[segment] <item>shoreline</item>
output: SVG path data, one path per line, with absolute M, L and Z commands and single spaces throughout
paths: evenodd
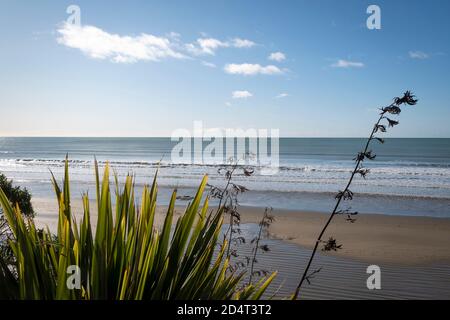
M 333 236 L 342 246 L 342 250 L 327 252 L 320 251 L 319 254 L 349 258 L 354 260 L 372 263 L 384 263 L 403 266 L 414 266 L 450 263 L 450 249 L 448 245 L 450 238 L 450 218 L 444 218 L 385 215 L 377 214 L 361 214 L 354 216 L 357 220 L 353 223 L 346 221 L 346 215 L 336 215 L 323 237 L 323 241 Z M 272 213 L 276 221 L 269 227 L 269 233 L 271 237 L 296 244 L 304 248 L 312 249 L 318 235 L 330 214 L 321 212 L 274 209 Z M 250 207 L 241 208 L 241 223 L 257 223 L 265 209 Z
M 391 195 L 375 195 L 358 192 L 357 196 L 352 203 L 353 210 L 366 214 L 376 214 L 400 216 L 409 216 L 450 218 L 450 198 L 428 197 L 423 197 Z M 266 191 L 249 190 L 240 197 L 240 202 L 242 206 L 254 207 L 271 207 L 294 211 L 317 212 L 328 212 L 334 205 L 334 193 L 319 192 L 295 191 L 291 192 L 277 191 L 270 192 Z M 53 199 L 51 182 L 49 180 L 45 185 L 41 183 L 38 184 L 28 183 L 21 184 L 32 191 L 33 199 Z M 158 201 L 157 205 L 167 205 L 170 199 L 172 193 L 176 186 L 159 185 Z M 73 194 L 81 194 L 88 191 L 95 195 L 95 186 L 93 183 L 83 184 L 79 182 L 72 182 L 72 188 Z M 194 196 L 197 189 L 196 187 L 178 186 L 179 195 Z M 138 194 L 142 193 L 143 181 L 136 181 L 135 185 Z M 213 200 L 209 204 L 213 206 L 218 203 Z M 178 205 L 184 205 L 184 202 L 179 202 Z
M 319 254 L 339 257 L 376 264 L 381 263 L 403 266 L 426 266 L 436 264 L 450 264 L 450 249 L 448 245 L 450 238 L 450 218 L 444 218 L 384 215 L 379 214 L 358 214 L 355 223 L 348 222 L 345 215 L 337 215 L 328 229 L 323 238 L 325 240 L 332 236 L 342 245 L 342 250 L 327 252 L 320 251 Z M 316 238 L 330 214 L 319 212 L 279 209 L 273 209 L 272 214 L 276 219 L 269 229 L 269 237 L 295 244 L 303 248 L 312 249 Z M 56 200 L 48 198 L 37 198 L 32 201 L 37 213 L 35 220 L 38 226 L 48 225 L 51 230 L 55 230 L 57 219 Z M 241 206 L 239 211 L 241 215 L 241 223 L 259 223 L 265 208 Z M 73 210 L 78 222 L 82 211 L 81 201 L 75 198 L 72 203 Z M 159 206 L 155 218 L 156 225 L 162 225 L 165 213 L 165 206 Z M 175 210 L 175 219 L 181 215 L 185 206 L 178 204 Z M 92 210 L 93 224 L 96 219 L 94 210 Z M 94 202 L 90 209 L 96 208 Z

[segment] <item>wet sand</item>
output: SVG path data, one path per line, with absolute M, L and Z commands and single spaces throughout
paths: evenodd
M 447 247 L 450 239 L 450 219 L 376 215 L 360 215 L 355 223 L 346 222 L 344 216 L 337 216 L 326 235 L 335 237 L 343 245 L 343 249 L 336 252 L 319 252 L 312 266 L 312 270 L 322 269 L 312 280 L 311 285 L 305 284 L 301 292 L 302 299 L 450 299 L 450 251 Z M 266 297 L 286 298 L 294 292 L 300 276 L 306 265 L 316 237 L 327 218 L 327 214 L 315 212 L 304 212 L 274 209 L 273 214 L 276 220 L 270 227 L 268 236 L 260 243 L 269 245 L 270 251 L 258 253 L 256 270 L 278 271 L 278 275 L 266 293 Z M 48 225 L 51 231 L 56 231 L 57 225 L 56 201 L 52 199 L 34 198 L 33 203 L 37 213 L 35 220 L 39 226 Z M 240 209 L 242 220 L 241 228 L 243 236 L 247 239 L 252 239 L 258 231 L 258 223 L 265 209 L 249 207 L 244 207 Z M 369 290 L 366 285 L 367 276 L 366 269 L 371 263 L 381 267 L 381 290 Z M 248 241 L 238 247 L 239 257 L 244 262 L 246 256 L 251 256 L 252 247 Z M 82 214 L 81 200 L 76 200 L 71 203 L 73 211 L 78 221 Z M 162 225 L 166 208 L 159 206 L 155 221 L 157 225 Z M 93 225 L 96 220 L 95 203 L 91 204 Z M 185 206 L 177 206 L 175 216 L 181 215 Z
M 353 223 L 346 221 L 346 216 L 336 215 L 323 240 L 333 237 L 342 245 L 342 249 L 335 252 L 320 252 L 327 255 L 339 256 L 372 263 L 386 263 L 402 265 L 426 265 L 438 263 L 450 263 L 450 219 L 442 218 L 414 217 L 363 214 L 356 216 L 357 220 Z M 274 209 L 272 213 L 276 221 L 270 226 L 269 231 L 271 237 L 293 243 L 305 248 L 313 248 L 317 236 L 329 215 L 324 213 Z M 49 225 L 50 230 L 56 230 L 57 218 L 56 201 L 51 199 L 38 198 L 33 200 L 33 204 L 38 215 L 35 220 L 39 226 Z M 265 209 L 250 207 L 241 207 L 240 211 L 242 223 L 258 223 Z M 73 211 L 78 219 L 82 216 L 81 200 L 73 200 L 72 205 Z M 165 207 L 159 207 L 155 220 L 157 224 L 161 224 L 165 214 Z M 181 205 L 176 208 L 176 216 L 180 215 L 185 208 Z M 96 221 L 94 209 L 91 220 Z M 94 202 L 90 209 L 96 208 Z
M 325 240 L 333 236 L 342 246 L 341 250 L 325 253 L 330 255 L 346 257 L 366 262 L 377 263 L 386 263 L 402 265 L 426 265 L 438 263 L 450 263 L 450 219 L 441 218 L 395 216 L 373 214 L 361 214 L 356 216 L 357 220 L 353 223 L 346 221 L 346 216 L 339 215 L 335 216 L 323 238 Z M 305 212 L 274 209 L 273 213 L 275 220 L 269 230 L 273 237 L 291 242 L 307 248 L 312 248 L 318 235 L 328 218 L 329 214 L 314 212 Z M 242 222 L 257 222 L 261 217 L 263 210 L 261 209 L 247 207 L 242 210 Z
M 311 271 L 321 270 L 311 278 L 311 284 L 305 283 L 300 293 L 300 299 L 450 299 L 450 264 L 435 264 L 424 266 L 400 266 L 382 262 L 376 263 L 380 268 L 380 290 L 369 290 L 367 286 L 367 280 L 370 275 L 367 271 L 367 267 L 372 263 L 341 257 L 326 255 L 319 253 L 312 264 Z M 311 250 L 285 241 L 269 238 L 264 239 L 262 243 L 271 249 L 267 252 L 259 252 L 257 259 L 256 270 L 278 271 L 277 275 L 273 282 L 266 292 L 266 297 L 287 298 L 293 293 L 310 256 Z M 257 233 L 259 227 L 255 224 L 242 224 L 242 233 L 246 238 L 250 238 Z M 251 244 L 239 245 L 239 255 L 238 259 L 245 260 L 245 255 L 251 254 Z

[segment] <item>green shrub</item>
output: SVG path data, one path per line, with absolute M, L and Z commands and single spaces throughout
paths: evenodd
M 12 207 L 4 192 L 0 190 L 0 201 L 13 235 L 10 243 L 14 256 L 14 263 L 10 265 L 0 257 L 0 298 L 7 299 L 259 299 L 274 277 L 275 273 L 257 283 L 240 288 L 243 275 L 227 272 L 229 262 L 224 253 L 227 244 L 220 247 L 218 242 L 223 221 L 223 210 L 208 214 L 208 197 L 201 203 L 207 176 L 202 181 L 194 198 L 173 227 L 176 190 L 173 192 L 162 229 L 158 230 L 154 225 L 157 193 L 156 175 L 151 187 L 145 185 L 140 206 L 135 205 L 134 184 L 132 176 L 127 176 L 122 189 L 115 175 L 116 200 L 114 209 L 112 205 L 109 176 L 109 165 L 105 167 L 101 183 L 96 162 L 95 169 L 98 217 L 96 230 L 92 229 L 88 196 L 83 194 L 84 215 L 80 223 L 76 222 L 71 212 L 68 163 L 66 159 L 64 182 L 62 190 L 53 176 L 54 187 L 59 207 L 58 229 L 56 238 L 47 230 L 39 232 L 33 221 L 24 219 L 18 206 Z M 79 266 L 81 275 L 81 289 L 68 289 L 66 283 L 70 274 L 66 272 L 71 265 Z
M 34 211 L 31 202 L 31 195 L 26 188 L 23 189 L 17 186 L 15 188 L 13 185 L 13 181 L 7 179 L 5 175 L 0 174 L 0 189 L 4 191 L 5 195 L 8 199 L 13 205 L 18 204 L 21 211 L 24 215 L 30 218 L 34 216 Z M 11 236 L 11 232 L 8 227 L 7 222 L 0 206 L 0 256 L 4 257 L 7 261 L 12 259 L 12 252 L 10 247 L 8 244 L 8 240 Z
M 18 204 L 20 209 L 22 213 L 28 217 L 34 217 L 34 211 L 31 202 L 31 195 L 26 188 L 22 189 L 22 188 L 18 186 L 14 187 L 12 180 L 8 180 L 3 174 L 0 174 L 0 189 L 2 189 L 6 196 L 13 205 Z

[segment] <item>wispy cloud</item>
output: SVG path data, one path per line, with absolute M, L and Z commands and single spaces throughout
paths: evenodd
M 247 39 L 235 38 L 232 41 L 232 46 L 238 48 L 250 48 L 256 45 L 256 43 L 252 41 Z
M 332 67 L 339 68 L 360 68 L 365 66 L 364 63 L 360 62 L 346 60 L 340 59 L 339 60 L 331 65 Z
M 197 39 L 198 48 L 194 45 L 192 45 L 194 49 L 192 52 L 195 54 L 201 54 L 201 53 L 205 54 L 214 55 L 216 50 L 223 47 L 229 47 L 229 45 L 227 42 L 223 42 L 217 39 L 211 38 L 199 38 L 201 39 Z
M 238 48 L 248 48 L 252 47 L 257 44 L 252 41 L 247 39 L 235 38 L 229 41 L 224 41 L 214 38 L 199 38 L 193 43 L 186 44 L 186 48 L 191 54 L 196 55 L 215 55 L 216 51 L 221 48 L 227 48 L 231 47 Z
M 409 51 L 409 57 L 412 59 L 427 59 L 431 56 L 430 55 L 424 52 L 420 51 Z
M 178 59 L 187 58 L 184 54 L 176 50 L 175 44 L 167 37 L 160 37 L 144 33 L 138 36 L 123 36 L 106 32 L 101 29 L 94 26 L 79 26 L 65 23 L 57 31 L 59 35 L 57 42 L 68 47 L 78 49 L 91 58 L 100 59 L 108 59 L 114 62 L 121 63 L 133 63 L 141 60 L 154 61 L 159 61 L 166 58 L 173 58 Z
M 224 70 L 225 72 L 231 74 L 246 75 L 252 75 L 263 74 L 268 75 L 281 74 L 284 72 L 277 67 L 273 65 L 262 66 L 259 64 L 253 64 L 245 63 L 243 64 L 229 64 L 225 65 Z
M 204 37 L 197 39 L 195 43 L 183 43 L 181 40 L 181 35 L 175 32 L 171 32 L 164 36 L 157 36 L 150 34 L 143 33 L 137 36 L 122 35 L 110 33 L 97 27 L 88 25 L 80 26 L 72 24 L 64 23 L 57 30 L 57 42 L 62 45 L 79 50 L 88 56 L 95 59 L 106 59 L 118 63 L 134 63 L 140 61 L 159 61 L 168 58 L 182 59 L 202 55 L 214 55 L 218 49 L 231 47 L 236 48 L 249 48 L 257 45 L 252 41 L 247 39 L 235 38 L 225 41 L 209 37 Z M 206 62 L 202 62 L 205 66 L 214 67 L 212 63 Z
M 244 90 L 242 91 L 233 91 L 232 94 L 232 98 L 235 99 L 244 99 L 249 98 L 253 96 L 253 94 L 248 91 Z
M 280 62 L 285 60 L 286 58 L 285 54 L 281 52 L 274 52 L 270 54 L 268 58 L 269 60 L 274 61 Z
M 291 96 L 287 93 L 281 93 L 276 96 L 274 97 L 278 99 L 282 98 L 285 98 L 289 96 Z
M 213 63 L 205 61 L 200 62 L 203 64 L 201 65 L 205 65 L 204 66 L 212 68 L 216 68 L 216 65 Z

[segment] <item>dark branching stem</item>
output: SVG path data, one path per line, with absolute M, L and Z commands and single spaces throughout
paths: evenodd
M 220 210 L 224 197 L 226 198 L 224 204 L 225 206 L 227 201 L 229 197 L 228 193 L 228 189 L 230 186 L 233 175 L 235 171 L 238 166 L 238 161 L 236 161 L 233 165 L 231 170 L 229 172 L 226 185 L 222 193 L 222 195 L 220 199 L 218 209 Z M 229 227 L 226 234 L 224 239 L 225 239 L 228 232 L 229 232 L 228 246 L 227 249 L 227 258 L 230 258 L 231 244 L 232 243 L 233 227 L 234 218 L 232 212 L 230 212 L 230 218 Z
M 374 135 L 377 131 L 385 132 L 386 130 L 384 126 L 380 126 L 380 122 L 384 119 L 388 120 L 390 127 L 399 123 L 385 117 L 386 113 L 398 115 L 401 111 L 399 107 L 402 104 L 414 105 L 418 102 L 411 93 L 412 92 L 407 91 L 402 98 L 395 98 L 393 103 L 390 105 L 381 109 L 380 117 L 374 126 L 364 148 L 363 152 L 359 153 L 356 159 L 356 163 L 345 189 L 336 196 L 336 203 L 333 210 L 324 226 L 323 227 L 316 241 L 307 265 L 303 273 L 300 281 L 293 296 L 293 299 L 297 299 L 300 290 L 305 280 L 308 280 L 309 274 L 309 270 L 313 261 L 319 245 L 322 241 L 322 238 L 335 215 L 339 212 L 338 209 L 341 202 L 350 191 L 349 188 L 353 180 L 355 175 L 359 170 L 361 165 L 365 158 L 373 159 L 371 153 L 368 149 L 372 140 L 376 139 Z
M 266 207 L 262 218 L 259 224 L 259 230 L 258 235 L 252 240 L 252 244 L 254 241 L 255 245 L 255 246 L 253 250 L 253 256 L 251 262 L 249 281 L 248 284 L 251 285 L 252 283 L 253 277 L 256 272 L 254 270 L 257 259 L 256 259 L 258 251 L 260 248 L 264 251 L 269 251 L 269 249 L 267 245 L 260 246 L 260 242 L 262 238 L 263 234 L 263 231 L 268 229 L 269 227 L 275 220 L 274 216 L 270 215 L 272 211 L 272 207 Z
M 221 209 L 225 213 L 230 215 L 229 220 L 229 226 L 223 236 L 222 249 L 226 243 L 227 244 L 226 253 L 227 258 L 230 259 L 231 255 L 237 256 L 235 250 L 232 250 L 232 244 L 234 239 L 233 235 L 237 232 L 241 233 L 239 228 L 240 222 L 240 215 L 237 208 L 239 204 L 238 196 L 248 190 L 246 187 L 238 184 L 233 181 L 234 175 L 238 169 L 242 169 L 243 175 L 247 177 L 253 175 L 254 169 L 244 166 L 241 168 L 239 164 L 240 160 L 245 160 L 253 155 L 246 153 L 242 159 L 237 159 L 231 158 L 228 160 L 230 164 L 226 165 L 218 170 L 219 175 L 224 174 L 226 183 L 224 188 L 212 186 L 210 193 L 211 197 L 220 199 L 217 209 L 218 213 Z
M 233 238 L 232 239 L 233 233 L 234 228 L 233 230 L 234 224 L 233 226 L 234 219 L 232 214 L 230 214 L 229 231 L 229 235 L 227 251 L 227 258 L 229 259 L 231 256 L 231 252 L 230 254 L 231 248 L 231 246 Z
M 217 210 L 219 211 L 222 205 L 222 202 L 224 198 L 228 191 L 229 186 L 230 186 L 234 171 L 236 170 L 238 163 L 234 163 L 231 170 L 230 170 L 226 180 L 227 181 L 224 189 L 222 190 L 221 195 L 219 201 L 218 208 Z M 225 202 L 226 204 L 226 201 Z
M 250 273 L 249 280 L 249 285 L 251 285 L 253 279 L 254 269 L 254 265 L 256 261 L 256 258 L 259 245 L 262 234 L 263 229 L 265 220 L 267 215 L 267 208 L 262 219 L 260 223 L 260 226 L 258 236 L 257 235 L 255 246 L 251 263 Z
M 322 229 L 316 241 L 314 248 L 307 265 L 305 269 L 300 282 L 296 289 L 295 293 L 295 297 L 297 297 L 300 289 L 303 283 L 306 279 L 311 265 L 317 251 L 319 245 L 322 241 L 322 238 L 327 229 L 337 212 L 340 204 L 343 198 L 342 196 L 338 197 L 334 208 L 326 223 Z M 349 180 L 343 192 L 344 194 L 348 190 L 359 167 L 362 160 L 358 158 Z M 363 153 L 366 153 L 375 132 L 375 128 L 371 134 L 367 142 Z M 377 122 L 377 126 L 384 116 L 381 115 Z
M 227 230 L 224 234 L 223 241 L 224 246 L 226 241 L 228 237 L 227 254 L 227 258 L 230 258 L 231 254 L 231 247 L 233 238 L 235 219 L 234 215 L 236 211 L 235 208 L 237 204 L 237 194 L 232 191 L 236 189 L 236 185 L 232 182 L 235 171 L 239 168 L 239 160 L 234 161 L 231 157 L 230 160 L 231 166 L 226 166 L 225 175 L 226 184 L 223 189 L 217 187 L 213 187 L 215 194 L 213 197 L 219 198 L 219 202 L 217 208 L 217 212 L 223 209 L 225 212 L 229 212 L 230 216 L 229 226 Z M 219 169 L 220 174 L 223 168 Z

